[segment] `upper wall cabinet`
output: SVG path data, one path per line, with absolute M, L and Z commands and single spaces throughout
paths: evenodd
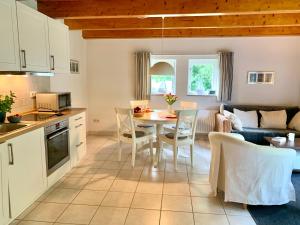
M 49 48 L 48 29 L 48 25 L 47 16 L 38 12 L 31 8 L 19 2 L 16 2 L 17 6 L 18 29 L 19 33 L 20 56 L 21 66 L 22 71 L 50 72 L 49 55 Z
M 69 32 L 68 27 L 56 20 L 52 19 L 48 17 L 49 36 L 50 56 L 50 69 L 55 73 L 68 73 L 70 72 L 70 68 L 69 63 L 70 63 L 69 54 Z
M 19 51 L 18 34 L 17 23 L 16 10 L 15 1 L 9 0 L 0 0 L 0 57 L 0 71 L 20 71 Z

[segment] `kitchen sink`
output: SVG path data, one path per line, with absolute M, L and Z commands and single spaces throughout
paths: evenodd
M 22 124 L 6 123 L 2 123 L 4 124 L 0 124 L 0 135 L 3 135 L 16 130 L 28 126 L 27 124 Z

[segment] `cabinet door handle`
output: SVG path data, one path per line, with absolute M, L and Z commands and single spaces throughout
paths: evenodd
M 55 70 L 55 62 L 54 55 L 52 55 L 50 56 L 51 62 L 51 70 Z
M 81 117 L 79 117 L 74 120 L 77 121 L 83 118 Z
M 76 146 L 77 148 L 81 146 L 83 143 L 84 142 L 81 142 L 77 145 Z
M 75 128 L 78 128 L 84 125 L 82 124 L 78 124 L 80 125 L 75 126 Z
M 27 67 L 26 58 L 26 51 L 25 50 L 21 50 L 21 54 L 22 64 L 22 68 L 26 68 Z
M 8 145 L 9 157 L 9 165 L 14 165 L 14 157 L 13 150 L 13 146 L 10 142 Z

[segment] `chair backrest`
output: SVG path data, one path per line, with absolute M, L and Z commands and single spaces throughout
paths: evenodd
M 124 108 L 115 108 L 117 123 L 117 129 L 118 137 L 124 137 L 124 134 L 128 134 L 132 135 L 133 140 L 135 137 L 135 128 L 134 124 L 133 117 L 132 109 Z
M 187 109 L 197 109 L 198 107 L 198 106 L 197 102 L 191 102 L 185 101 L 181 101 L 180 104 L 180 108 L 184 110 Z
M 133 110 L 135 107 L 141 107 L 139 108 L 145 109 L 147 108 L 149 104 L 149 100 L 131 100 L 130 102 L 130 106 Z
M 177 119 L 175 131 L 175 137 L 176 139 L 181 136 L 188 136 L 194 140 L 195 136 L 197 122 L 198 110 L 177 110 L 176 113 Z

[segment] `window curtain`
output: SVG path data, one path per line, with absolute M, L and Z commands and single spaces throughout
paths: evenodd
M 233 78 L 233 59 L 234 53 L 232 52 L 219 52 L 220 79 L 219 87 L 218 100 L 223 102 L 230 101 L 231 101 L 232 88 Z
M 135 99 L 138 100 L 149 100 L 150 98 L 150 78 L 149 74 L 150 66 L 150 59 L 151 53 L 149 52 L 138 52 L 135 54 L 136 60 L 136 70 L 135 89 Z

